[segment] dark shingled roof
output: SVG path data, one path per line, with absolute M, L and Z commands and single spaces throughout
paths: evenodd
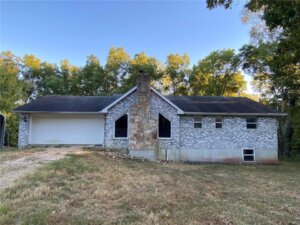
M 209 113 L 255 113 L 259 114 L 270 113 L 278 113 L 277 111 L 270 108 L 262 104 L 247 98 L 243 97 L 231 97 L 209 96 L 166 96 L 169 100 L 185 112 Z
M 243 97 L 223 97 L 201 96 L 167 96 L 165 97 L 186 113 L 218 113 L 223 114 L 238 113 L 261 114 L 278 113 L 278 112 L 262 104 Z M 89 113 L 95 113 L 99 112 L 119 98 L 122 95 L 115 95 L 113 96 L 49 96 L 41 97 L 29 103 L 19 107 L 14 110 L 16 112 L 50 112 Z
M 41 97 L 29 103 L 19 107 L 14 110 L 16 112 L 99 112 L 114 101 L 120 97 L 120 95 L 115 95 L 113 96 L 47 96 Z

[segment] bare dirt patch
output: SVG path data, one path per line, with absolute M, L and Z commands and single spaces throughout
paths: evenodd
M 44 164 L 64 158 L 67 154 L 72 153 L 79 153 L 83 151 L 80 147 L 70 147 L 68 148 L 48 148 L 44 150 L 38 149 L 39 151 L 35 149 L 17 150 L 19 151 L 3 152 L 1 153 L 0 162 L 0 190 L 8 187 L 14 184 L 14 182 L 22 178 L 36 170 L 39 167 Z

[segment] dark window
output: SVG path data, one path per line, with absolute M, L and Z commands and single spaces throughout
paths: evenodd
M 244 162 L 253 162 L 255 161 L 254 154 L 254 149 L 243 149 L 243 154 Z
M 159 130 L 158 132 L 159 138 L 171 138 L 171 122 L 166 118 L 160 114 L 159 115 Z
M 244 154 L 253 154 L 253 149 L 244 149 Z
M 250 156 L 244 156 L 244 161 L 247 162 L 253 162 L 254 160 L 254 156 L 252 155 L 253 156 L 248 155 Z
M 223 120 L 223 118 L 221 117 L 216 117 L 216 128 L 222 128 Z
M 200 116 L 194 116 L 194 128 L 202 128 L 202 117 Z
M 257 127 L 257 119 L 254 117 L 249 118 L 251 117 L 247 118 L 246 117 L 247 129 L 256 129 Z
M 127 138 L 128 122 L 128 115 L 126 115 L 128 114 L 124 115 L 115 121 L 115 137 L 118 138 Z

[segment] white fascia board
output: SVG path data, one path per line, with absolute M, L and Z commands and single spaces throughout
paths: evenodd
M 102 110 L 99 112 L 103 113 L 107 113 L 109 109 L 128 96 L 132 93 L 137 90 L 137 86 L 136 86 L 130 90 L 123 95 L 119 98 L 106 107 Z M 152 87 L 150 87 L 151 90 L 164 100 L 169 104 L 176 109 L 178 114 L 184 114 L 184 112 L 178 107 L 164 96 L 159 92 Z
M 164 100 L 177 110 L 177 113 L 180 114 L 184 114 L 184 111 L 177 106 L 168 99 L 158 91 L 152 87 L 151 86 L 151 90 Z
M 132 93 L 137 89 L 137 86 L 136 86 L 124 94 L 119 98 L 117 99 L 109 105 L 100 111 L 102 113 L 106 113 L 108 112 L 108 108 L 109 109 L 125 98 Z
M 74 115 L 81 114 L 104 114 L 101 112 L 62 112 L 56 111 L 58 112 L 44 111 L 14 111 L 16 110 L 12 111 L 15 113 L 19 113 L 34 114 L 40 113 L 51 114 L 76 114 Z
M 226 116 L 262 116 L 266 117 L 269 116 L 276 117 L 285 116 L 288 114 L 284 113 L 226 113 L 208 112 L 184 112 L 184 115 L 210 115 L 217 116 L 215 115 Z

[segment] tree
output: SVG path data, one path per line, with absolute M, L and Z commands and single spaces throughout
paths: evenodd
M 108 56 L 106 62 L 105 69 L 106 77 L 109 83 L 109 88 L 111 93 L 112 93 L 122 86 L 125 79 L 128 78 L 129 74 L 130 60 L 130 55 L 126 53 L 124 49 L 122 48 L 110 48 Z
M 211 9 L 215 8 L 219 6 L 224 6 L 225 10 L 226 9 L 230 8 L 233 2 L 233 0 L 206 0 L 207 6 L 207 8 Z
M 12 110 L 25 100 L 23 94 L 24 88 L 24 84 L 19 77 L 20 67 L 20 59 L 12 54 L 12 53 L 8 51 L 6 52 L 1 52 L 0 57 L 0 112 L 4 113 L 6 118 L 5 143 L 7 145 L 17 145 L 18 123 L 18 115 L 12 114 Z
M 129 72 L 128 76 L 123 77 L 122 81 L 122 85 L 119 89 L 118 92 L 122 93 L 127 91 L 136 85 L 136 77 L 140 70 L 141 71 L 142 71 L 150 76 L 152 80 L 157 80 L 161 78 L 162 77 L 162 73 L 160 65 L 160 63 L 156 58 L 147 56 L 143 51 L 142 53 L 136 54 L 132 60 L 130 61 L 129 68 Z
M 178 95 L 187 95 L 188 93 L 188 82 L 191 70 L 189 68 L 190 60 L 188 55 L 186 54 L 182 55 L 178 54 L 168 54 L 167 59 L 166 66 L 164 75 L 162 78 L 162 86 L 163 92 L 167 94 Z
M 215 51 L 211 53 L 205 58 L 199 61 L 197 65 L 193 67 L 192 74 L 190 80 L 190 87 L 192 95 L 207 95 L 228 96 L 237 95 L 243 91 L 246 87 L 246 83 L 242 74 L 239 68 L 239 59 L 237 55 L 235 55 L 234 50 L 228 49 L 227 50 Z
M 243 62 L 243 68 L 253 76 L 256 83 L 265 96 L 269 96 L 269 102 L 277 106 L 281 105 L 281 110 L 289 113 L 285 120 L 280 120 L 280 154 L 284 157 L 300 157 L 300 150 L 298 140 L 300 136 L 298 127 L 300 123 L 299 113 L 300 79 L 300 29 L 300 1 L 296 0 L 279 1 L 267 0 L 250 0 L 245 4 L 244 8 L 249 11 L 257 14 L 269 31 L 275 33 L 275 38 L 259 38 L 256 44 L 246 45 L 241 49 L 241 58 Z M 211 9 L 220 6 L 227 8 L 232 6 L 232 0 L 207 0 L 207 7 Z
M 267 64 L 268 71 L 264 72 L 264 76 L 270 83 L 270 89 L 276 89 L 283 98 L 283 101 L 287 101 L 287 104 L 294 105 L 299 100 L 300 88 L 300 16 L 300 1 L 296 0 L 283 1 L 263 0 L 251 0 L 246 3 L 244 7 L 251 12 L 258 13 L 261 22 L 265 24 L 270 32 L 275 32 L 279 30 L 281 32 L 277 32 L 276 39 L 260 39 L 256 46 L 250 45 L 244 46 L 241 51 L 243 59 L 246 60 L 246 64 L 244 64 L 244 68 L 249 69 L 254 63 L 255 59 L 261 60 L 255 64 L 258 64 L 264 60 L 263 64 Z M 232 0 L 207 0 L 207 7 L 211 9 L 221 5 L 228 9 L 232 4 Z M 258 57 L 253 56 L 258 53 Z M 253 69 L 257 72 L 257 67 Z M 247 57 L 249 55 L 254 58 Z M 248 62 L 252 60 L 252 64 Z
M 97 95 L 106 95 L 110 93 L 107 93 L 106 80 L 105 74 L 103 69 L 101 65 L 100 64 L 99 59 L 95 56 L 91 55 L 87 57 L 86 65 L 84 66 L 80 72 L 79 77 L 80 95 L 90 95 L 88 96 Z
M 10 113 L 12 109 L 16 106 L 17 106 L 18 102 L 24 100 L 23 93 L 24 84 L 22 82 L 19 78 L 19 64 L 20 59 L 12 54 L 12 53 L 8 51 L 6 52 L 2 52 L 0 55 L 0 111 L 1 111 L 5 113 Z
M 70 64 L 68 60 L 65 59 L 60 62 L 60 68 L 59 66 L 60 76 L 63 82 L 61 82 L 63 90 L 62 89 L 62 94 L 67 95 L 77 95 L 80 93 L 79 78 L 80 68 Z
M 37 86 L 37 82 L 41 80 L 42 79 L 40 76 L 41 60 L 37 58 L 33 55 L 28 55 L 26 54 L 22 59 L 22 66 L 21 73 L 23 78 L 26 85 L 25 88 L 26 96 L 26 100 L 27 102 L 35 98 L 38 94 Z
M 289 53 L 293 63 L 299 63 L 300 57 L 300 45 L 299 41 L 300 37 L 300 1 L 298 0 L 275 1 L 271 0 L 249 0 L 244 6 L 244 8 L 252 12 L 259 12 L 259 16 L 265 23 L 269 30 L 272 31 L 276 30 L 280 28 L 282 31 L 278 37 L 278 53 Z M 229 8 L 232 6 L 233 0 L 206 0 L 208 9 L 212 9 L 220 6 L 224 6 L 225 8 Z

